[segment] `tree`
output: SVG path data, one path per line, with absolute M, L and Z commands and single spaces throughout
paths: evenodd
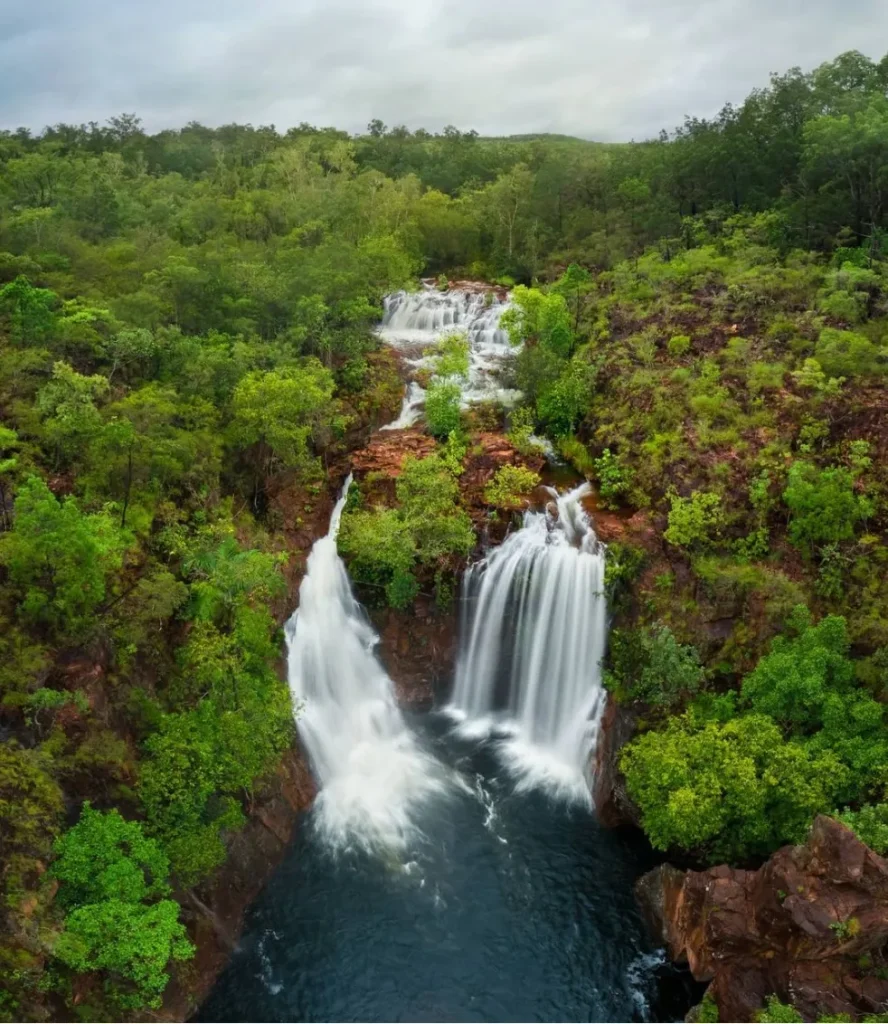
M 58 303 L 58 296 L 51 290 L 33 287 L 25 276 L 20 276 L 0 289 L 0 313 L 5 313 L 8 319 L 10 336 L 17 345 L 35 345 L 44 342 L 50 334 L 55 322 L 54 309 Z
M 672 708 L 698 691 L 702 684 L 704 675 L 698 650 L 692 646 L 679 644 L 668 626 L 630 631 L 618 629 L 611 633 L 609 656 L 610 668 L 606 675 L 608 687 L 626 694 L 633 700 L 646 702 L 658 708 Z
M 44 418 L 46 437 L 57 453 L 57 461 L 74 459 L 100 430 L 102 419 L 95 402 L 107 393 L 109 386 L 108 379 L 101 375 L 83 376 L 66 363 L 57 361 L 53 367 L 52 379 L 40 392 L 37 399 L 37 408 Z
M 6 566 L 11 582 L 22 594 L 18 612 L 27 621 L 45 623 L 61 633 L 74 636 L 89 626 L 97 609 L 105 598 L 107 576 L 120 566 L 125 545 L 125 537 L 104 513 L 84 514 L 73 497 L 58 501 L 41 478 L 31 476 L 22 484 L 15 502 L 15 521 L 13 530 L 0 539 L 0 562 Z
M 801 743 L 784 740 L 777 725 L 764 715 L 746 715 L 723 724 L 709 723 L 696 728 L 687 717 L 671 719 L 664 730 L 642 734 L 625 748 L 621 761 L 629 792 L 642 812 L 642 825 L 655 848 L 665 850 L 678 847 L 704 854 L 710 862 L 766 855 L 783 843 L 802 841 L 815 814 L 828 813 L 846 780 L 847 770 L 831 752 L 809 753 Z
M 818 468 L 811 463 L 799 460 L 792 464 L 783 498 L 791 514 L 788 531 L 790 539 L 794 545 L 808 555 L 817 547 L 853 539 L 856 523 L 872 514 L 873 506 L 867 497 L 855 492 L 853 475 L 843 467 Z
M 237 385 L 233 397 L 232 441 L 241 448 L 257 447 L 260 472 L 270 472 L 275 466 L 306 471 L 312 464 L 310 444 L 322 426 L 328 423 L 333 411 L 334 380 L 331 372 L 315 359 L 306 359 L 301 365 L 266 371 L 252 371 Z

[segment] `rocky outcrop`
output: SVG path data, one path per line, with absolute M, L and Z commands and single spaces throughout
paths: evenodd
M 720 866 L 701 872 L 683 872 L 665 864 L 639 879 L 636 894 L 652 928 L 666 946 L 673 961 L 686 962 L 697 981 L 709 981 L 722 1021 L 751 1021 L 771 994 L 793 1005 L 810 1021 L 824 1015 L 848 1014 L 853 1019 L 883 1010 L 888 1003 L 888 982 L 870 969 L 870 955 L 888 943 L 888 862 L 871 851 L 850 830 L 832 818 L 817 817 L 806 844 L 781 848 L 756 872 Z
M 371 617 L 379 632 L 381 657 L 387 672 L 394 683 L 398 704 L 403 708 L 414 711 L 428 710 L 452 678 L 456 654 L 457 634 L 457 616 L 454 608 L 439 610 L 433 599 L 420 595 L 409 610 L 404 611 L 388 608 L 376 610 Z
M 609 698 L 601 723 L 598 743 L 596 747 L 593 780 L 593 797 L 598 819 L 605 826 L 610 828 L 628 825 L 640 827 L 640 812 L 628 794 L 625 778 L 619 767 L 619 759 L 623 748 L 630 740 L 636 731 L 636 718 L 631 709 Z

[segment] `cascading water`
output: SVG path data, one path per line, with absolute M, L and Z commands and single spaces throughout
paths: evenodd
M 463 404 L 468 405 L 492 398 L 508 404 L 517 394 L 501 387 L 497 374 L 508 356 L 514 352 L 507 334 L 499 325 L 501 315 L 508 307 L 509 303 L 492 292 L 463 288 L 442 291 L 427 282 L 420 291 L 414 292 L 401 291 L 388 296 L 384 300 L 384 316 L 379 332 L 380 337 L 403 355 L 404 361 L 416 370 L 429 365 L 429 356 L 444 336 L 455 333 L 465 333 L 469 341 L 469 375 L 463 390 Z M 408 393 L 401 417 L 395 422 L 400 426 L 408 405 L 416 410 L 425 393 L 414 383 L 413 397 Z
M 464 732 L 503 727 L 512 735 L 501 747 L 518 779 L 518 788 L 541 784 L 554 791 L 589 801 L 588 769 L 605 703 L 600 667 L 605 648 L 607 626 L 604 587 L 605 549 L 596 536 L 581 501 L 590 488 L 585 484 L 562 496 L 552 491 L 553 501 L 544 512 L 526 512 L 523 526 L 466 573 L 464 584 L 462 637 L 453 698 L 453 711 L 464 720 Z
M 435 793 L 443 793 L 448 787 L 442 766 L 423 752 L 397 707 L 392 684 L 372 651 L 379 639 L 352 593 L 346 569 L 337 552 L 336 539 L 351 480 L 350 475 L 332 514 L 328 534 L 313 545 L 300 589 L 299 607 L 287 623 L 289 685 L 298 711 L 297 726 L 320 786 L 313 813 L 318 831 L 335 847 L 361 846 L 370 849 L 401 850 L 415 834 L 414 819 L 417 808 Z

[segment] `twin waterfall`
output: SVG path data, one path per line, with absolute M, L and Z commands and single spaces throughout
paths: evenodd
M 588 772 L 604 701 L 599 668 L 606 642 L 606 604 L 603 592 L 605 555 L 582 505 L 588 484 L 561 496 L 554 492 L 544 512 L 527 512 L 523 526 L 465 573 L 458 667 L 450 711 L 463 734 L 492 739 L 520 788 L 538 784 L 559 795 L 589 801 Z M 417 810 L 435 796 L 444 796 L 462 781 L 424 749 L 397 707 L 393 685 L 373 652 L 379 639 L 354 595 L 336 547 L 338 528 L 351 480 L 349 476 L 332 516 L 328 534 L 314 544 L 300 589 L 299 607 L 287 624 L 289 683 L 298 715 L 298 729 L 320 787 L 314 814 L 315 825 L 334 848 L 403 849 L 417 832 Z M 498 386 L 497 371 L 510 347 L 497 321 L 508 304 L 472 289 L 441 292 L 427 284 L 422 292 L 389 296 L 380 335 L 399 350 L 405 362 L 419 368 L 443 336 L 458 329 L 469 334 L 471 371 L 463 395 L 466 404 L 507 394 Z M 401 414 L 387 429 L 409 427 L 421 417 L 422 390 L 416 382 L 409 384 Z

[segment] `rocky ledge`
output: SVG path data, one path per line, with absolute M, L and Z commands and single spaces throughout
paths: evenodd
M 881 1012 L 888 1001 L 888 980 L 874 962 L 888 940 L 888 861 L 876 855 L 846 827 L 832 818 L 818 816 L 805 845 L 782 847 L 757 872 L 720 866 L 701 872 L 684 872 L 665 864 L 639 879 L 636 894 L 655 934 L 661 939 L 673 960 L 687 963 L 697 981 L 712 981 L 709 991 L 718 1007 L 720 1021 L 752 1021 L 770 995 L 794 1006 L 808 1020 L 841 1013 L 858 1020 L 861 1015 Z

